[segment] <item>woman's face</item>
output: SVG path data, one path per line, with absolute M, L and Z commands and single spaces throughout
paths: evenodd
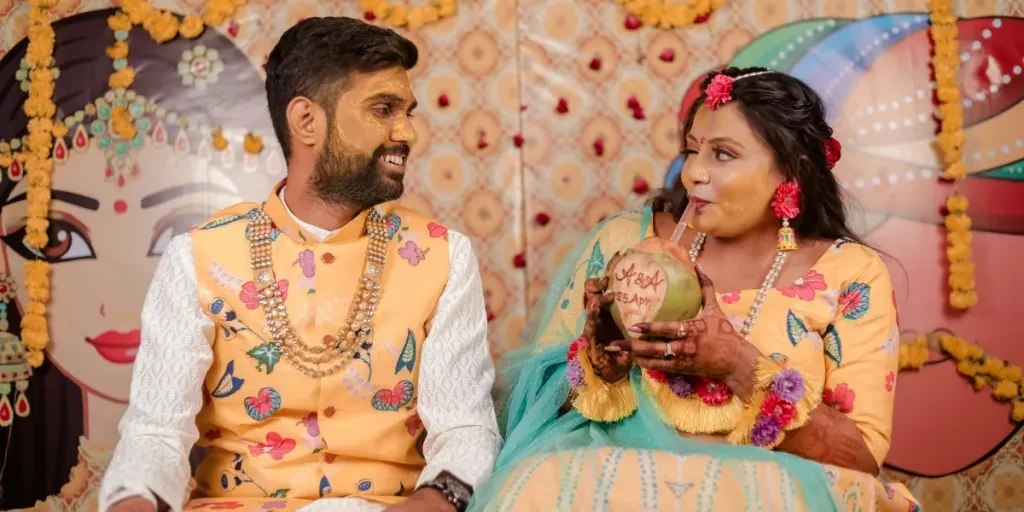
M 783 176 L 775 164 L 772 150 L 751 130 L 736 101 L 714 110 L 702 107 L 698 110 L 691 129 L 682 142 L 686 157 L 681 176 L 684 185 L 688 193 L 693 214 L 691 225 L 698 230 L 720 238 L 740 235 L 767 223 L 777 223 L 771 213 L 770 206 L 775 190 L 783 181 Z
M 48 306 L 51 341 L 47 352 L 58 367 L 84 389 L 116 401 L 128 400 L 131 370 L 140 341 L 140 311 L 159 257 L 172 237 L 192 228 L 218 209 L 241 200 L 236 188 L 220 169 L 194 155 L 180 157 L 172 146 L 158 143 L 147 137 L 145 144 L 119 172 L 112 170 L 104 153 L 93 139 L 86 150 L 71 150 L 67 161 L 55 166 L 52 182 L 50 242 L 43 252 L 51 263 L 51 301 Z M 24 196 L 28 181 L 24 178 L 16 185 L 0 216 L 7 268 L 19 275 L 24 262 L 31 254 L 22 242 L 27 205 Z M 19 283 L 19 304 L 27 304 L 23 283 Z

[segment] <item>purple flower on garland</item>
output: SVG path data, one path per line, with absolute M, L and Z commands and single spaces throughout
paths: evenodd
M 785 401 L 791 403 L 796 403 L 804 396 L 804 381 L 802 376 L 798 371 L 791 369 L 784 369 L 777 374 L 773 380 L 772 392 Z
M 679 398 L 686 398 L 694 393 L 694 388 L 684 376 L 680 374 L 668 374 L 668 385 L 671 391 Z
M 781 425 L 778 418 L 772 416 L 760 415 L 756 419 L 750 435 L 751 443 L 755 446 L 763 447 L 771 444 L 777 439 L 781 431 Z
M 583 387 L 584 383 L 584 377 L 582 368 L 578 357 L 572 357 L 568 362 L 566 373 L 567 379 L 572 387 L 577 388 Z

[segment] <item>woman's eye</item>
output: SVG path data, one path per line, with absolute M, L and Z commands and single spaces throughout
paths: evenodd
M 36 249 L 25 245 L 24 240 L 26 230 L 24 226 L 0 238 L 7 246 L 26 259 L 43 259 L 52 264 L 60 263 L 84 259 L 95 259 L 96 255 L 86 230 L 72 222 L 62 219 L 51 219 L 47 233 L 48 237 L 47 245 L 41 249 Z
M 723 150 L 715 150 L 715 159 L 718 161 L 728 161 L 734 159 L 733 155 Z
M 184 213 L 172 214 L 168 219 L 158 222 L 154 229 L 154 234 L 146 256 L 159 256 L 163 254 L 171 239 L 178 235 L 187 232 L 204 221 L 208 216 L 203 213 Z

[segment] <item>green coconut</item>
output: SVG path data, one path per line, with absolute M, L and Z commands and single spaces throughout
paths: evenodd
M 695 318 L 702 308 L 702 292 L 695 270 L 685 251 L 677 245 L 657 237 L 650 237 L 616 257 L 609 266 L 607 273 L 609 280 L 609 290 L 615 294 L 615 299 L 611 307 L 612 316 L 624 336 L 635 339 L 640 335 L 627 331 L 630 326 L 643 322 L 679 321 Z

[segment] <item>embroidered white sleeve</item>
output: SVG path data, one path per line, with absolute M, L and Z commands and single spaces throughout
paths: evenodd
M 418 411 L 427 433 L 423 449 L 427 464 L 416 487 L 434 479 L 443 469 L 475 488 L 491 473 L 501 442 L 497 426 L 491 392 L 495 374 L 487 339 L 487 320 L 478 263 L 468 237 L 449 230 L 450 273 L 448 282 L 437 304 L 430 332 L 423 344 L 419 378 Z
M 190 234 L 181 234 L 170 241 L 160 261 L 143 306 L 142 316 L 141 343 L 134 366 L 128 408 L 119 425 L 120 439 L 102 483 L 99 496 L 99 511 L 104 512 L 116 501 L 131 496 L 158 497 L 176 512 L 181 510 L 190 474 L 188 455 L 198 437 L 195 418 L 202 405 L 203 381 L 212 362 L 213 323 L 202 313 L 198 298 L 192 243 Z

